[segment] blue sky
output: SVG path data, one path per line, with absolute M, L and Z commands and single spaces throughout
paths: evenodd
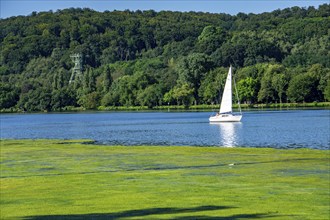
M 71 8 L 69 7 L 91 8 L 97 11 L 103 11 L 107 10 L 111 11 L 116 10 L 123 10 L 127 9 L 135 11 L 139 9 L 144 10 L 152 9 L 156 11 L 166 10 L 177 11 L 198 11 L 216 13 L 225 13 L 234 15 L 240 12 L 247 13 L 257 13 L 268 12 L 279 9 L 296 6 L 303 7 L 314 6 L 316 9 L 320 4 L 329 3 L 329 0 L 247 0 L 0 0 L 1 7 L 0 16 L 2 18 L 21 15 L 28 15 L 35 11 L 39 12 L 53 10 L 54 12 L 60 9 Z

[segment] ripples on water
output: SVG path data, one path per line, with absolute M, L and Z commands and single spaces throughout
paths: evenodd
M 96 112 L 92 113 L 44 114 L 4 114 L 0 115 L 1 123 L 1 138 L 17 139 L 42 138 L 65 139 L 92 139 L 102 144 L 123 145 L 161 145 L 218 146 L 233 147 L 237 146 L 256 147 L 289 148 L 304 148 L 329 149 L 330 119 L 329 110 L 294 110 L 290 111 L 262 111 L 244 112 L 242 121 L 238 123 L 208 123 L 208 117 L 213 113 L 209 112 L 108 112 L 104 113 Z

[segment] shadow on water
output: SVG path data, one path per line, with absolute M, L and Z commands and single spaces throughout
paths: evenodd
M 62 215 L 55 215 L 33 216 L 29 216 L 22 219 L 29 220 L 69 220 L 73 219 L 77 220 L 82 219 L 105 220 L 113 220 L 128 217 L 145 217 L 145 219 L 158 219 L 150 216 L 153 215 L 182 214 L 185 214 L 204 211 L 211 211 L 229 209 L 237 207 L 225 206 L 198 206 L 200 207 L 186 208 L 157 208 L 134 210 L 130 210 L 121 212 L 109 213 L 82 214 Z M 185 220 L 192 219 L 199 220 L 197 219 L 220 220 L 225 220 L 248 219 L 258 219 L 268 217 L 272 217 L 275 215 L 269 214 L 260 213 L 258 214 L 240 214 L 229 216 L 223 216 L 225 217 L 217 216 L 198 215 L 194 216 L 184 216 L 169 218 L 176 220 Z

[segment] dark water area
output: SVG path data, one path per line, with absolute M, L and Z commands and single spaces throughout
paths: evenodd
M 68 113 L 22 114 L 0 114 L 1 126 L 1 139 L 91 139 L 100 144 L 117 145 L 153 145 L 202 146 L 218 146 L 233 147 L 237 146 L 248 147 L 265 147 L 286 149 L 295 148 L 329 149 L 330 139 L 330 110 L 285 110 L 281 111 L 251 111 L 243 112 L 243 120 L 238 123 L 223 123 L 211 124 L 207 121 L 212 112 L 112 112 Z

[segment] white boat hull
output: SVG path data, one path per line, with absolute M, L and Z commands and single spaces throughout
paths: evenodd
M 240 122 L 240 121 L 242 117 L 242 115 L 223 114 L 218 114 L 220 115 L 212 116 L 209 118 L 209 122 Z

